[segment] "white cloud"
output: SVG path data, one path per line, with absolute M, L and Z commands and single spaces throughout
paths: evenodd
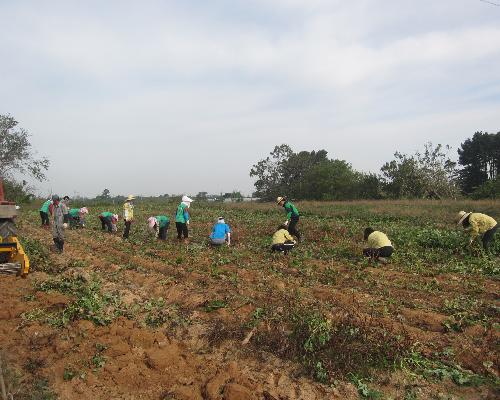
M 201 185 L 203 190 L 234 189 L 252 190 L 248 174 L 250 164 L 267 154 L 274 144 L 288 142 L 298 149 L 324 148 L 362 168 L 377 168 L 393 151 L 433 139 L 426 136 L 433 126 L 453 145 L 487 124 L 494 131 L 495 112 L 500 102 L 500 32 L 493 11 L 471 1 L 413 1 L 407 0 L 346 2 L 323 0 L 282 0 L 210 4 L 149 2 L 74 3 L 70 2 L 0 4 L 1 23 L 10 34 L 0 37 L 0 50 L 11 55 L 0 66 L 0 112 L 12 112 L 34 135 L 35 145 L 53 160 L 50 183 L 71 192 L 64 166 L 71 162 L 86 172 L 78 191 L 98 192 L 107 179 L 114 181 L 118 192 L 130 191 L 117 166 L 130 163 L 131 151 L 137 178 L 133 183 L 141 192 L 157 192 L 152 182 L 162 181 L 167 187 L 159 192 L 195 191 Z M 75 158 L 70 150 L 81 137 L 86 138 L 80 150 L 93 155 L 91 164 L 86 157 Z M 155 167 L 158 158 L 148 156 L 150 147 L 162 150 L 161 168 Z M 358 143 L 370 143 L 370 151 L 358 148 Z M 167 171 L 176 171 L 182 165 L 182 178 Z M 53 140 L 64 138 L 57 149 Z

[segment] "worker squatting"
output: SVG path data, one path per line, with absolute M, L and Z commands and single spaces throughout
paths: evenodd
M 85 227 L 85 218 L 89 212 L 87 208 L 69 208 L 69 197 L 65 196 L 62 200 L 55 194 L 41 206 L 40 213 L 42 226 L 46 227 L 50 226 L 49 215 L 52 219 L 53 250 L 62 254 L 64 247 L 64 230 L 70 226 Z M 286 214 L 286 221 L 278 227 L 272 237 L 271 252 L 289 253 L 303 237 L 297 228 L 300 218 L 298 208 L 285 197 L 278 197 L 276 201 L 279 207 L 283 207 Z M 499 227 L 497 222 L 490 216 L 479 213 L 460 211 L 456 217 L 456 223 L 470 234 L 469 246 L 480 236 L 484 249 L 488 252 L 491 243 Z M 363 251 L 363 255 L 374 261 L 386 263 L 395 250 L 386 234 L 371 227 L 367 227 L 364 231 L 364 240 L 367 244 Z M 193 200 L 187 196 L 183 196 L 175 214 L 175 223 L 178 241 L 187 240 L 189 236 L 190 215 L 189 210 Z M 214 246 L 231 245 L 231 229 L 222 216 L 215 223 L 209 238 L 209 243 Z M 160 240 L 166 240 L 170 222 L 169 217 L 164 215 L 150 216 L 147 220 L 148 229 Z M 134 217 L 134 196 L 129 195 L 123 206 L 123 219 L 124 223 L 123 238 L 128 240 Z M 99 215 L 102 230 L 112 233 L 117 232 L 118 215 L 107 211 Z

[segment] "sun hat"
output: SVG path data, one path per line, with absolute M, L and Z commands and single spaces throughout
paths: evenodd
M 84 207 L 80 208 L 79 212 L 83 214 L 88 214 L 89 212 L 87 208 L 88 207 Z
M 117 220 L 118 222 L 119 216 L 117 214 L 113 214 L 113 219 Z
M 147 221 L 148 223 L 148 227 L 152 229 L 156 224 L 157 223 L 157 219 L 154 217 L 149 217 Z
M 463 224 L 462 223 L 465 219 L 466 218 L 472 213 L 470 212 L 460 211 L 456 216 L 457 225 Z
M 133 195 L 129 194 L 126 200 L 126 201 L 130 201 L 135 199 L 135 197 Z
M 218 223 L 225 223 L 224 219 L 225 218 L 221 216 L 219 217 L 218 218 Z
M 194 201 L 186 195 L 183 196 L 181 201 L 186 203 L 190 203 Z
M 278 205 L 281 201 L 287 200 L 286 199 L 286 197 L 283 197 L 279 196 L 280 197 L 277 197 L 276 201 Z

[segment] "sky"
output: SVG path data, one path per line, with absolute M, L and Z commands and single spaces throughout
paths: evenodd
M 251 166 L 268 155 L 275 145 L 286 143 L 295 151 L 327 149 L 330 158 L 346 159 L 356 170 L 375 172 L 398 151 L 411 154 L 428 141 L 451 145 L 454 157 L 458 146 L 476 131 L 500 132 L 500 7 L 478 0 L 284 0 L 72 1 L 0 0 L 0 114 L 11 114 L 31 135 L 31 143 L 38 154 L 52 160 L 47 181 L 35 184 L 39 194 L 99 195 L 105 187 L 113 194 L 137 195 L 217 193 L 237 190 L 250 195 L 254 180 L 249 175 Z

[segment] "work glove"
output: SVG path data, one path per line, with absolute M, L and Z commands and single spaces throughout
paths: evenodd
M 68 224 L 67 223 L 63 223 L 63 228 L 66 229 L 68 228 Z
M 186 224 L 189 225 L 190 223 L 189 219 L 188 221 L 187 219 Z
M 288 226 L 289 222 L 287 219 L 284 223 L 284 225 Z

